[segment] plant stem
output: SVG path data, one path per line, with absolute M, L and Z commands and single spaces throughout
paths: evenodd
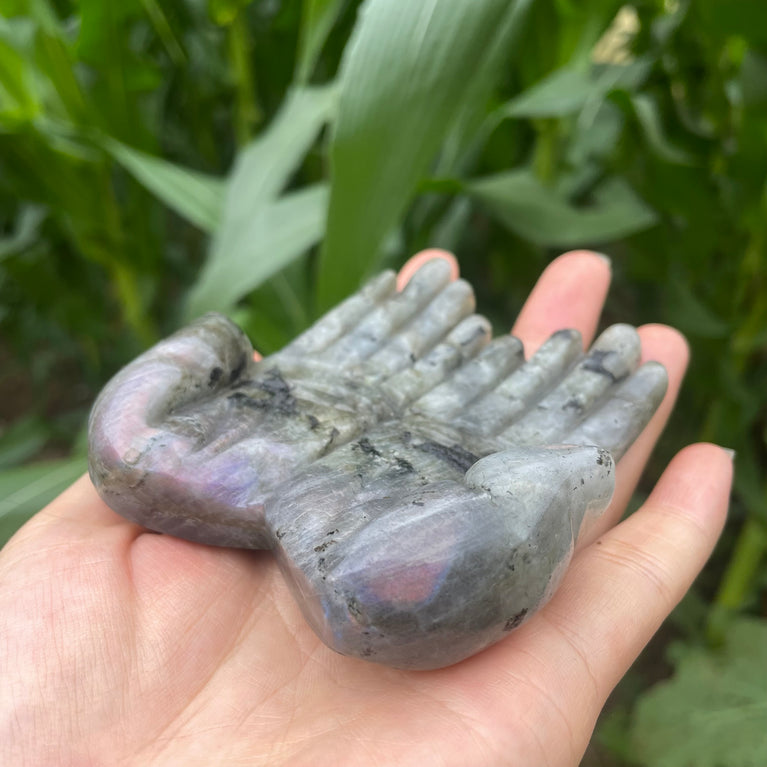
M 767 213 L 767 184 L 765 184 L 758 207 L 758 211 L 748 244 L 740 263 L 733 303 L 733 316 L 740 318 L 732 335 L 729 353 L 731 367 L 738 375 L 742 375 L 756 349 L 756 340 L 763 331 L 767 317 L 767 303 L 762 294 L 763 266 L 767 245 L 767 225 L 764 218 Z M 767 530 L 757 511 L 746 502 L 747 517 L 731 555 L 708 617 L 708 639 L 713 644 L 721 644 L 732 613 L 742 607 L 757 576 L 759 566 L 767 551 Z M 704 438 L 714 439 L 718 423 L 723 416 L 721 407 L 712 407 L 704 431 Z M 764 495 L 767 500 L 767 485 L 763 485 Z
M 748 517 L 740 533 L 714 601 L 708 620 L 708 638 L 713 645 L 721 644 L 731 614 L 742 607 L 757 573 L 761 562 L 767 550 L 767 531 L 762 523 L 755 516 Z
M 180 42 L 168 20 L 160 4 L 155 0 L 141 0 L 144 9 L 155 31 L 162 42 L 173 64 L 179 67 L 185 65 L 187 58 L 183 48 Z
M 256 100 L 255 76 L 253 71 L 251 54 L 252 44 L 245 9 L 240 9 L 229 26 L 228 35 L 230 61 L 235 77 L 236 87 L 235 131 L 237 144 L 241 147 L 251 140 L 254 134 L 254 129 L 263 118 Z
M 103 165 L 99 170 L 99 180 L 102 190 L 103 219 L 115 252 L 105 254 L 99 253 L 102 249 L 99 245 L 89 248 L 94 255 L 96 260 L 105 265 L 109 272 L 119 301 L 123 319 L 143 345 L 148 346 L 157 341 L 157 334 L 145 309 L 138 282 L 136 269 L 131 268 L 132 262 L 129 254 L 125 252 L 125 238 L 122 218 L 111 180 L 108 165 Z
M 537 133 L 537 137 L 532 164 L 537 178 L 545 185 L 549 185 L 556 176 L 559 149 L 558 144 L 558 129 L 555 120 L 545 118 L 534 121 Z

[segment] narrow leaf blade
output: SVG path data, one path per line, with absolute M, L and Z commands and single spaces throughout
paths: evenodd
M 516 118 L 534 118 L 561 117 L 577 111 L 583 106 L 593 92 L 593 84 L 588 72 L 580 69 L 566 67 L 554 72 L 510 101 L 502 110 L 504 116 Z
M 208 260 L 190 296 L 186 314 L 190 319 L 210 310 L 227 311 L 240 298 L 258 286 L 318 242 L 324 234 L 328 197 L 327 185 L 318 184 L 284 196 L 274 203 L 262 207 L 230 234 L 231 249 L 218 251 L 215 257 Z
M 384 239 L 403 214 L 420 178 L 425 174 L 473 82 L 475 66 L 509 7 L 507 0 L 462 0 L 413 3 L 409 0 L 370 0 L 364 5 L 342 63 L 340 79 L 341 89 L 339 110 L 331 146 L 332 186 L 326 241 L 320 264 L 318 301 L 321 310 L 329 307 L 354 289 L 366 272 L 374 267 Z
M 675 164 L 692 165 L 694 161 L 691 155 L 684 150 L 676 146 L 666 137 L 658 105 L 652 97 L 646 94 L 636 94 L 631 99 L 631 103 L 636 114 L 637 118 L 650 147 L 658 156 L 667 161 Z
M 322 48 L 335 23 L 346 5 L 346 0 L 304 0 L 299 38 L 298 55 L 296 71 L 296 81 L 302 85 L 306 84 L 311 76 Z
M 295 88 L 287 97 L 280 111 L 263 134 L 244 148 L 237 158 L 229 180 L 223 231 L 249 217 L 263 204 L 274 200 L 283 189 L 315 140 L 322 126 L 332 118 L 336 108 L 337 92 L 336 87 L 332 84 L 320 87 Z
M 600 65 L 585 69 L 577 66 L 566 66 L 552 73 L 510 101 L 499 110 L 499 116 L 515 118 L 547 118 L 562 117 L 579 112 L 588 102 L 602 99 L 612 90 L 621 89 L 632 91 L 641 85 L 649 74 L 653 61 L 645 56 L 626 64 Z
M 109 138 L 105 143 L 106 150 L 140 183 L 169 207 L 204 231 L 213 232 L 218 226 L 221 219 L 224 196 L 225 184 L 223 180 L 175 164 L 132 148 Z
M 313 88 L 297 88 L 290 93 L 278 114 L 264 133 L 251 143 L 238 155 L 228 181 L 221 225 L 212 242 L 202 281 L 208 281 L 206 274 L 217 273 L 232 263 L 242 264 L 252 251 L 247 233 L 255 226 L 260 226 L 266 211 L 286 185 L 325 123 L 333 117 L 337 100 L 337 89 L 332 85 Z
M 520 236 L 542 246 L 565 247 L 600 243 L 627 236 L 652 226 L 658 217 L 633 191 L 623 179 L 613 178 L 602 184 L 594 194 L 594 204 L 585 208 L 577 208 L 561 197 L 554 191 L 543 186 L 527 168 L 499 174 L 473 182 L 467 186 L 467 191 L 478 199 L 504 224 Z

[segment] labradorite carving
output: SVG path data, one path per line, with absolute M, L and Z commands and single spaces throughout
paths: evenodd
M 421 268 L 401 293 L 396 291 L 394 273 L 382 273 L 281 351 L 256 363 L 246 336 L 224 316 L 209 314 L 141 355 L 109 381 L 94 405 L 89 425 L 91 478 L 104 500 L 118 513 L 153 530 L 212 545 L 272 549 L 309 624 L 328 645 L 339 652 L 403 668 L 426 669 L 452 664 L 503 638 L 545 603 L 564 573 L 584 518 L 601 512 L 611 500 L 615 463 L 638 436 L 661 401 L 666 388 L 666 371 L 655 362 L 639 366 L 640 344 L 635 329 L 625 325 L 610 326 L 584 355 L 577 331 L 559 330 L 526 362 L 520 341 L 509 335 L 492 339 L 488 320 L 475 314 L 473 293 L 466 281 L 451 281 L 447 262 L 434 259 Z

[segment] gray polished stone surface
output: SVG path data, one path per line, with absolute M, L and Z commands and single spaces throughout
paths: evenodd
M 604 511 L 613 493 L 615 464 L 642 430 L 666 393 L 666 373 L 656 362 L 639 366 L 640 346 L 635 329 L 625 325 L 610 326 L 584 355 L 577 331 L 559 330 L 526 362 L 521 342 L 509 335 L 492 339 L 488 320 L 475 314 L 473 293 L 466 281 L 451 281 L 447 262 L 434 259 L 421 268 L 402 292 L 396 292 L 394 273 L 384 272 L 278 353 L 255 363 L 245 334 L 223 316 L 209 314 L 142 354 L 109 382 L 93 406 L 89 428 L 91 477 L 102 498 L 118 513 L 153 530 L 212 545 L 272 549 L 307 620 L 324 642 L 339 652 L 402 668 L 427 669 L 452 664 L 503 638 L 546 602 L 564 574 L 584 518 Z

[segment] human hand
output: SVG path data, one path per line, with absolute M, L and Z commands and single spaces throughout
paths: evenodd
M 99 500 L 87 477 L 80 480 L 22 528 L 0 554 L 0 762 L 23 765 L 129 764 L 176 765 L 212 764 L 573 765 L 579 761 L 607 695 L 688 587 L 708 556 L 724 523 L 732 464 L 721 448 L 700 444 L 683 450 L 672 462 L 643 508 L 616 527 L 640 472 L 673 404 L 688 357 L 684 340 L 669 327 L 642 327 L 643 359 L 658 359 L 668 370 L 670 383 L 664 404 L 618 466 L 618 485 L 612 506 L 586 533 L 562 585 L 547 606 L 501 643 L 460 664 L 436 671 L 408 673 L 333 654 L 308 628 L 269 553 L 218 549 L 149 533 L 117 516 Z M 544 273 L 513 328 L 530 354 L 553 330 L 578 327 L 586 344 L 592 339 L 609 281 L 609 266 L 593 254 L 573 253 L 556 260 Z M 404 282 L 420 262 L 436 254 L 425 252 L 410 260 L 400 276 Z

